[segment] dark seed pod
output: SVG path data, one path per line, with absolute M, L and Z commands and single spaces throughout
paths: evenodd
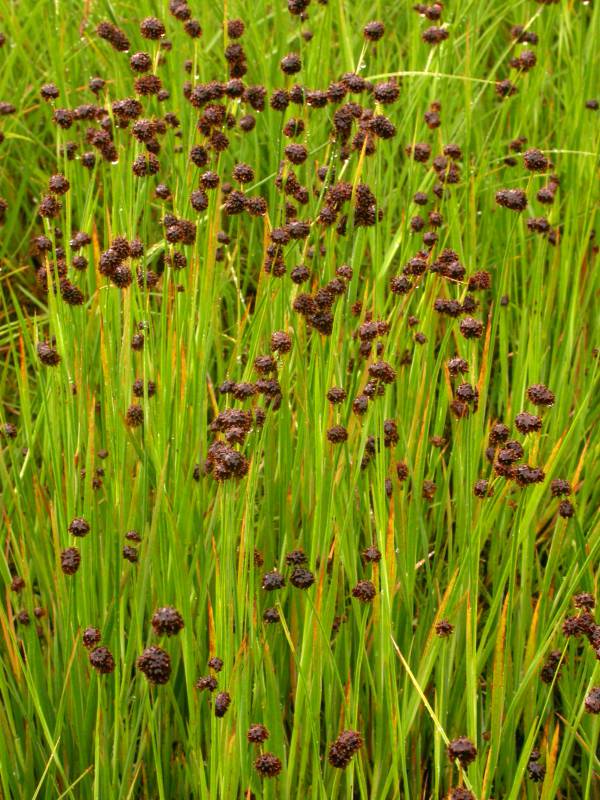
M 523 158 L 526 169 L 536 172 L 543 172 L 549 167 L 549 161 L 540 150 L 534 149 L 529 149 L 524 153 Z
M 109 674 L 113 672 L 115 668 L 115 662 L 112 654 L 105 646 L 100 646 L 93 648 L 89 654 L 89 661 L 93 668 L 101 674 Z
M 224 663 L 222 659 L 218 657 L 214 656 L 209 659 L 208 663 L 208 667 L 218 673 L 222 670 Z
M 463 787 L 455 787 L 450 789 L 448 796 L 448 800 L 476 800 L 475 796 L 472 792 L 467 789 Z
M 84 518 L 80 517 L 78 518 L 74 518 L 69 525 L 68 529 L 70 533 L 74 536 L 79 537 L 83 537 L 87 535 L 90 530 L 90 525 Z
M 290 577 L 290 583 L 296 588 L 304 590 L 310 588 L 313 584 L 315 580 L 315 577 L 311 571 L 297 565 L 293 570 Z
M 598 687 L 593 687 L 586 697 L 584 701 L 584 706 L 587 713 L 594 714 L 600 714 L 600 686 L 596 686 Z
M 543 781 L 546 773 L 545 767 L 537 762 L 537 760 L 530 760 L 527 765 L 527 770 L 528 776 L 533 782 L 538 783 Z
M 136 661 L 137 670 L 140 670 L 151 684 L 159 685 L 167 683 L 171 674 L 171 662 L 169 654 L 161 648 L 156 646 L 152 646 L 145 649 Z
M 283 575 L 274 569 L 273 570 L 264 574 L 262 580 L 262 588 L 267 591 L 279 590 L 285 586 L 285 580 Z
M 82 638 L 83 643 L 86 648 L 91 648 L 98 644 L 101 640 L 101 633 L 99 629 L 94 627 L 88 627 L 83 631 Z
M 363 740 L 361 735 L 358 731 L 346 730 L 339 734 L 336 740 L 330 745 L 328 753 L 328 760 L 331 766 L 340 769 L 345 769 L 349 764 L 353 757 L 363 745 Z
M 165 33 L 165 26 L 161 21 L 154 17 L 146 17 L 140 24 L 140 31 L 142 36 L 147 39 L 154 40 L 160 39 Z
M 376 590 L 374 584 L 368 580 L 364 580 L 358 582 L 352 590 L 352 596 L 364 603 L 370 603 L 376 597 Z
M 180 613 L 173 606 L 165 606 L 157 609 L 152 616 L 151 623 L 155 633 L 158 635 L 172 636 L 178 634 L 184 626 L 184 622 Z
M 37 354 L 40 362 L 46 366 L 56 366 L 61 362 L 61 358 L 54 346 L 52 346 L 46 342 L 39 342 L 37 345 Z
M 449 742 L 447 749 L 448 755 L 451 761 L 458 760 L 462 767 L 465 768 L 474 761 L 477 755 L 477 750 L 474 744 L 466 737 L 460 737 Z
M 80 553 L 78 549 L 74 547 L 69 547 L 62 551 L 60 555 L 61 567 L 64 574 L 69 575 L 74 575 L 79 568 L 81 559 Z
M 450 636 L 454 631 L 454 627 L 451 623 L 444 619 L 438 621 L 435 625 L 435 632 L 438 637 L 442 638 L 446 638 Z
M 459 324 L 460 331 L 464 338 L 468 339 L 481 337 L 483 333 L 483 324 L 482 322 L 471 317 L 465 317 Z
M 375 42 L 380 40 L 383 36 L 385 32 L 385 27 L 383 22 L 377 21 L 373 21 L 366 24 L 363 28 L 363 36 L 369 41 Z
M 527 198 L 525 192 L 520 189 L 503 189 L 496 192 L 495 198 L 497 204 L 505 208 L 519 212 L 522 212 L 527 206 Z
M 54 100 L 58 98 L 60 94 L 58 87 L 53 83 L 47 83 L 41 86 L 40 93 L 41 97 L 46 101 Z
M 491 497 L 494 493 L 492 488 L 489 485 L 488 480 L 484 479 L 479 479 L 474 485 L 473 491 L 475 496 L 479 498 L 484 498 Z
M 266 741 L 269 737 L 269 733 L 267 729 L 264 725 L 260 724 L 252 724 L 247 732 L 247 738 L 250 743 L 257 744 L 261 744 Z
M 98 36 L 108 42 L 116 51 L 124 52 L 128 50 L 130 46 L 129 40 L 123 31 L 108 21 L 103 21 L 98 24 L 96 28 L 96 32 Z
M 285 560 L 287 565 L 304 565 L 307 561 L 307 557 L 303 550 L 299 549 L 291 551 L 287 554 Z
M 587 611 L 592 611 L 595 607 L 596 603 L 593 595 L 589 593 L 581 593 L 574 596 L 573 601 L 576 608 Z
M 144 421 L 144 412 L 142 407 L 138 404 L 131 404 L 127 410 L 125 418 L 126 424 L 130 427 L 137 427 L 142 425 Z
M 559 515 L 563 518 L 567 519 L 573 517 L 575 513 L 575 509 L 572 503 L 567 500 L 563 500 L 559 505 Z
M 543 384 L 534 384 L 527 389 L 527 396 L 532 403 L 537 406 L 546 406 L 548 407 L 554 405 L 555 399 L 554 393 Z
M 263 614 L 263 621 L 267 624 L 276 624 L 280 622 L 280 617 L 278 609 L 276 607 L 266 608 Z
M 515 419 L 515 426 L 520 433 L 527 434 L 541 431 L 542 425 L 542 418 L 524 411 L 518 414 Z
M 205 676 L 198 679 L 194 685 L 197 690 L 204 691 L 214 692 L 218 685 L 217 679 L 213 676 Z
M 275 755 L 271 753 L 263 753 L 254 760 L 254 767 L 261 778 L 273 778 L 280 774 L 282 767 L 281 760 Z M 291 3 L 294 0 L 290 0 Z
M 348 432 L 343 426 L 339 425 L 335 425 L 328 429 L 327 434 L 327 440 L 334 444 L 338 444 L 342 443 L 346 441 L 348 437 Z
M 132 546 L 127 545 L 122 548 L 122 554 L 123 558 L 131 563 L 137 563 L 139 559 L 139 554 L 137 549 Z
M 216 695 L 214 703 L 214 713 L 217 718 L 222 718 L 227 711 L 231 702 L 231 698 L 228 692 L 221 692 Z

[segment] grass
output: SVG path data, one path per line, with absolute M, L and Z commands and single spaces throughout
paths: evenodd
M 9 202 L 0 236 L 0 422 L 16 425 L 16 437 L 1 439 L 0 797 L 28 799 L 239 798 L 438 798 L 463 785 L 478 798 L 600 798 L 599 718 L 585 711 L 584 698 L 600 681 L 600 663 L 585 639 L 566 639 L 561 629 L 576 593 L 598 594 L 600 551 L 598 445 L 599 339 L 597 247 L 592 238 L 598 215 L 599 114 L 585 107 L 598 88 L 600 10 L 584 3 L 472 2 L 443 9 L 450 38 L 433 48 L 420 38 L 429 23 L 399 2 L 311 4 L 304 24 L 281 1 L 191 3 L 204 35 L 193 41 L 158 2 L 0 0 L 0 101 L 15 103 L 17 113 L 1 118 L 0 195 Z M 189 204 L 200 171 L 188 161 L 200 112 L 183 99 L 183 83 L 227 79 L 222 21 L 242 17 L 249 83 L 272 89 L 297 82 L 322 90 L 349 70 L 378 83 L 396 75 L 402 86 L 397 103 L 377 109 L 396 125 L 396 135 L 367 156 L 361 148 L 343 162 L 331 129 L 335 107 L 259 112 L 252 133 L 229 132 L 230 148 L 209 164 L 227 182 L 234 164 L 247 161 L 256 173 L 247 193 L 267 199 L 267 217 L 227 216 L 222 189 L 210 192 L 207 211 L 196 213 Z M 136 179 L 130 166 L 144 146 L 117 130 L 118 162 L 81 166 L 86 121 L 62 131 L 38 93 L 43 82 L 56 82 L 61 108 L 134 96 L 128 54 L 116 52 L 93 32 L 98 21 L 110 19 L 157 62 L 158 44 L 140 38 L 139 20 L 153 13 L 164 21 L 173 46 L 156 70 L 171 99 L 142 98 L 145 117 L 175 112 L 182 126 L 164 134 L 158 176 Z M 291 115 L 304 119 L 308 160 L 294 172 L 311 193 L 297 216 L 314 221 L 324 204 L 324 184 L 315 179 L 315 167 L 329 164 L 343 181 L 368 184 L 384 214 L 374 226 L 349 228 L 346 236 L 314 223 L 308 239 L 285 246 L 288 275 L 278 278 L 262 269 L 271 229 L 285 224 L 285 200 L 274 181 L 287 143 L 281 128 Z M 278 329 L 290 333 L 292 352 L 277 358 L 282 401 L 238 448 L 250 462 L 246 477 L 221 482 L 195 471 L 215 437 L 208 425 L 222 409 L 265 407 L 264 398 L 238 402 L 217 390 L 223 380 L 256 381 L 253 363 Z M 432 257 L 454 248 L 467 273 L 490 272 L 491 289 L 475 293 L 484 330 L 480 340 L 461 337 L 458 321 L 433 312 L 435 298 L 466 299 L 467 286 L 428 272 L 406 296 L 392 295 L 389 283 L 424 244 L 409 221 L 434 209 L 443 215 Z M 117 234 L 144 241 L 143 268 L 154 269 L 171 249 L 160 221 L 166 212 L 198 223 L 185 270 L 166 267 L 156 288 L 118 288 L 98 272 L 99 257 Z M 54 241 L 58 225 L 66 248 L 75 230 L 89 232 L 88 269 L 68 274 L 85 295 L 84 305 L 73 307 L 36 284 L 31 238 L 44 232 Z M 545 480 L 525 488 L 496 474 L 485 454 L 490 426 L 504 420 L 524 449 L 523 463 L 543 468 Z M 323 337 L 291 308 L 295 296 L 325 285 L 345 263 L 354 274 L 333 308 L 333 333 Z M 435 172 L 404 152 L 417 142 L 428 142 L 435 157 L 451 141 L 462 147 L 460 180 L 439 199 L 433 194 Z M 459 420 L 450 411 L 456 385 L 445 364 L 456 353 L 468 361 L 467 381 L 479 390 L 478 410 Z M 360 417 L 351 407 L 378 356 L 392 364 L 397 377 Z M 537 413 L 525 394 L 537 382 L 551 387 L 556 403 L 542 412 L 542 434 L 519 435 L 513 421 L 522 409 Z M 261 750 L 245 739 L 250 723 L 264 723 L 271 735 L 261 749 L 282 759 L 281 775 L 262 781 L 252 763 Z M 167 684 L 152 686 L 134 665 L 150 644 L 163 646 L 173 661 Z M 214 698 L 194 687 L 213 655 L 224 659 L 217 690 L 230 692 L 232 705 L 222 719 L 214 716 Z M 510 26 L 517 23 L 538 34 L 537 64 L 529 73 L 509 70 L 508 60 L 523 49 L 510 38 Z M 390 324 L 381 355 L 362 358 L 355 332 L 367 313 Z M 59 171 L 71 182 L 60 215 L 50 223 L 36 214 L 50 175 Z M 116 663 L 113 674 L 93 671 L 80 637 L 87 626 L 97 626 Z M 345 771 L 328 764 L 329 745 L 345 729 L 360 730 L 364 743 Z M 124 424 L 135 378 L 157 382 L 157 396 L 140 398 L 145 423 L 136 429 Z M 186 625 L 178 636 L 157 638 L 149 622 L 156 607 L 176 606 Z M 508 143 L 520 135 L 554 162 L 543 174 L 530 173 Z M 285 554 L 302 547 L 316 581 L 306 592 L 292 587 Z M 447 743 L 467 735 L 479 753 L 467 770 L 448 760 Z M 522 215 L 496 205 L 494 193 L 503 188 L 524 188 L 530 205 Z M 559 477 L 571 482 L 574 517 L 562 518 L 549 483 Z M 382 442 L 389 419 L 397 421 L 399 441 L 360 466 L 372 435 Z M 62 362 L 45 367 L 36 356 L 36 344 L 53 336 Z M 561 178 L 554 205 L 542 206 L 535 198 L 552 171 Z M 60 552 L 76 544 L 82 565 L 71 578 L 60 571 Z M 135 528 L 141 536 L 137 564 L 123 560 L 124 533 Z M 374 18 L 385 21 L 386 35 L 377 45 L 365 43 L 361 28 Z M 290 50 L 302 55 L 300 76 L 282 76 L 278 62 Z M 539 674 L 552 650 L 561 652 L 560 676 L 545 684 Z M 558 241 L 530 232 L 525 219 L 547 215 Z M 267 594 L 261 576 L 274 567 L 286 575 L 286 588 Z M 360 579 L 375 583 L 375 600 L 363 605 L 350 592 Z M 530 781 L 527 768 L 532 749 L 540 749 L 544 780 Z M 434 100 L 441 103 L 441 126 L 430 131 L 422 117 Z M 67 529 L 74 516 L 88 520 L 91 534 L 75 541 Z M 519 92 L 501 102 L 494 90 L 495 81 L 510 77 Z M 296 288 L 288 272 L 302 262 L 312 270 L 308 284 Z M 332 446 L 325 434 L 335 423 L 348 428 L 347 442 Z M 482 501 L 472 491 L 477 479 L 487 478 L 495 493 Z M 333 407 L 325 395 L 331 386 L 343 386 L 349 399 Z M 360 552 L 373 543 L 383 554 L 380 563 L 365 563 Z M 97 99 L 86 87 L 94 74 L 108 81 Z M 434 625 L 444 618 L 455 627 L 449 638 L 436 637 Z M 173 198 L 165 203 L 153 195 L 157 182 L 167 183 Z M 142 322 L 146 346 L 136 353 L 129 344 Z M 238 119 L 252 109 L 229 99 L 226 109 Z M 60 153 L 70 139 L 81 145 L 73 161 Z M 262 622 L 267 607 L 278 608 L 280 624 Z M 373 108 L 373 99 L 362 93 L 345 98 Z M 417 190 L 429 193 L 424 210 L 411 200 Z M 431 501 L 422 496 L 424 480 L 436 483 Z M 19 594 L 10 588 L 15 574 L 26 582 Z M 231 238 L 216 258 L 220 230 Z M 407 464 L 408 480 L 397 478 L 398 461 Z

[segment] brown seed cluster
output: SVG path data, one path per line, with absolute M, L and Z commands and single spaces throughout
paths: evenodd
M 331 766 L 340 769 L 345 769 L 353 758 L 363 745 L 362 735 L 358 731 L 352 730 L 346 730 L 341 732 L 335 741 L 330 745 L 328 753 L 328 760 Z

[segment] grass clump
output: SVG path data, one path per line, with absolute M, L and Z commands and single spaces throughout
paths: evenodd
M 204 4 L 108 2 L 0 5 L 0 484 L 2 488 L 0 653 L 0 796 L 8 798 L 354 798 L 598 798 L 600 627 L 596 614 L 600 556 L 598 465 L 597 165 L 599 152 L 597 86 L 600 13 L 592 4 L 518 2 L 416 5 L 288 0 Z

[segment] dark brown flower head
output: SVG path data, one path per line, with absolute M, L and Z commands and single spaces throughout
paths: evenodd
M 529 149 L 524 153 L 523 157 L 525 168 L 531 171 L 538 172 L 544 171 L 549 167 L 549 162 L 546 156 L 538 149 Z
M 137 378 L 133 384 L 132 389 L 134 396 L 140 398 L 144 397 L 144 384 L 143 379 Z M 153 397 L 156 392 L 156 384 L 154 381 L 148 380 L 146 386 L 147 393 L 148 397 Z
M 381 561 L 382 555 L 379 549 L 376 546 L 372 545 L 362 551 L 361 555 L 364 561 L 368 563 L 377 563 Z
M 41 217 L 48 219 L 56 217 L 60 214 L 61 204 L 54 195 L 45 195 L 42 199 L 39 205 L 38 212 Z
M 302 67 L 301 57 L 296 53 L 289 53 L 280 60 L 280 68 L 283 73 L 289 75 L 299 73 Z
M 507 441 L 510 431 L 507 425 L 498 421 L 491 427 L 488 439 L 490 445 L 494 446 Z
M 379 41 L 383 36 L 385 32 L 385 27 L 383 22 L 379 21 L 370 21 L 363 28 L 363 34 L 365 39 L 374 42 Z
M 459 325 L 460 331 L 464 338 L 468 339 L 481 337 L 483 333 L 483 323 L 479 320 L 470 317 L 466 317 L 461 320 Z
M 88 627 L 83 631 L 82 638 L 83 643 L 86 648 L 94 647 L 96 645 L 101 641 L 101 633 L 99 629 L 94 627 Z
M 245 28 L 244 22 L 240 19 L 233 19 L 227 21 L 227 34 L 230 39 L 239 39 L 243 35 Z
M 446 362 L 447 367 L 449 372 L 452 377 L 456 377 L 462 374 L 466 374 L 469 370 L 469 366 L 467 362 L 463 359 L 457 356 L 450 359 Z
M 124 32 L 108 21 L 102 21 L 97 25 L 96 30 L 97 35 L 109 43 L 116 51 L 124 52 L 128 50 L 130 46 L 130 42 Z
M 288 552 L 285 559 L 287 565 L 292 565 L 296 566 L 305 564 L 307 561 L 307 557 L 303 550 L 299 549 Z
M 80 553 L 78 549 L 74 547 L 69 547 L 62 551 L 60 555 L 61 567 L 64 574 L 69 575 L 74 575 L 79 568 L 81 559 Z
M 435 625 L 435 632 L 438 637 L 443 638 L 449 637 L 454 631 L 454 627 L 451 623 L 444 619 L 438 621 Z
M 477 755 L 477 750 L 474 744 L 466 737 L 460 737 L 449 742 L 447 749 L 448 755 L 451 761 L 458 760 L 462 767 L 465 768 L 474 761 Z
M 358 582 L 352 590 L 352 596 L 360 601 L 364 603 L 368 603 L 372 602 L 376 595 L 376 589 L 373 583 L 368 580 L 363 580 Z
M 346 399 L 347 395 L 346 391 L 341 387 L 333 387 L 327 391 L 327 398 L 329 402 L 335 405 L 341 403 Z
M 167 683 L 171 674 L 171 660 L 169 654 L 164 650 L 157 646 L 150 646 L 143 651 L 136 661 L 136 666 L 145 676 L 151 684 L 160 685 Z
M 202 30 L 201 25 L 199 21 L 195 19 L 188 19 L 184 24 L 184 29 L 187 35 L 191 38 L 199 38 L 202 34 Z M 241 62 L 242 66 L 245 62 Z
M 476 800 L 476 799 L 472 792 L 467 789 L 463 787 L 454 787 L 449 790 L 447 800 Z
M 379 361 L 371 364 L 368 369 L 370 377 L 375 379 L 384 384 L 392 383 L 396 377 L 396 372 L 387 361 Z
M 515 425 L 518 431 L 523 434 L 527 434 L 541 431 L 542 425 L 542 418 L 524 411 L 518 414 L 515 419 Z
M 561 651 L 555 650 L 550 652 L 546 661 L 541 671 L 540 676 L 542 682 L 548 684 L 552 683 L 554 679 L 558 680 L 561 676 L 559 669 L 562 656 Z
M 151 620 L 152 627 L 157 635 L 161 635 L 172 636 L 178 634 L 184 626 L 184 622 L 182 616 L 173 606 L 159 607 L 154 613 Z
M 262 588 L 267 591 L 279 590 L 285 586 L 285 579 L 283 575 L 275 569 L 264 574 L 262 580 Z
M 214 656 L 209 659 L 208 663 L 208 667 L 218 673 L 222 670 L 224 663 L 222 659 L 216 656 Z
M 595 607 L 596 603 L 593 595 L 589 593 L 581 593 L 574 596 L 573 601 L 576 608 L 587 611 L 592 611 Z
M 447 29 L 435 26 L 431 26 L 422 32 L 421 37 L 426 44 L 433 45 L 438 45 L 449 37 L 449 33 Z
M 514 440 L 510 440 L 505 442 L 505 447 L 498 451 L 497 457 L 500 464 L 505 465 L 513 464 L 521 458 L 522 458 L 524 453 L 523 448 L 520 443 Z
M 559 515 L 563 518 L 567 519 L 573 517 L 575 513 L 575 509 L 572 503 L 568 500 L 563 500 L 559 505 Z
M 343 769 L 347 767 L 353 757 L 363 745 L 363 740 L 361 735 L 358 731 L 348 730 L 344 730 L 329 747 L 328 756 L 328 760 L 332 767 Z
M 12 578 L 10 586 L 11 590 L 18 593 L 22 591 L 25 588 L 26 584 L 25 580 L 20 576 L 17 575 Z
M 545 767 L 537 762 L 537 760 L 530 759 L 527 765 L 527 770 L 528 776 L 533 782 L 538 783 L 543 781 L 546 773 Z
M 520 189 L 503 189 L 496 192 L 495 198 L 497 204 L 503 207 L 514 211 L 521 212 L 527 207 L 527 197 L 524 191 Z
M 115 662 L 112 654 L 105 646 L 99 646 L 91 650 L 89 654 L 89 662 L 99 674 L 109 674 L 113 672 L 115 668 Z
M 5 423 L 0 426 L 0 436 L 8 439 L 12 439 L 16 438 L 17 434 L 17 429 L 15 425 L 11 423 Z
M 600 714 L 600 686 L 595 686 L 591 690 L 585 698 L 584 702 L 584 706 L 587 713 L 594 714 Z
M 247 738 L 250 743 L 257 744 L 261 744 L 266 741 L 269 737 L 269 732 L 265 726 L 261 724 L 252 724 L 247 732 Z
M 271 753 L 263 753 L 254 760 L 254 767 L 261 778 L 273 778 L 280 774 L 282 767 L 281 760 L 275 755 Z M 296 0 L 289 0 L 289 2 L 293 2 Z
M 254 170 L 248 164 L 244 163 L 239 163 L 234 166 L 232 173 L 233 180 L 243 184 L 251 182 L 254 180 Z
M 143 350 L 145 339 L 144 334 L 141 333 L 137 333 L 132 336 L 131 342 L 131 346 L 134 351 L 139 351 Z
M 154 40 L 160 39 L 165 33 L 165 26 L 160 20 L 154 17 L 146 17 L 140 24 L 140 31 L 142 36 L 147 39 Z
M 138 404 L 133 404 L 128 407 L 125 417 L 126 424 L 130 427 L 137 427 L 142 425 L 144 421 L 144 412 L 142 407 Z
M 61 195 L 66 194 L 70 187 L 70 183 L 64 175 L 60 174 L 54 174 L 49 180 L 49 191 L 54 194 Z
M 483 271 L 479 271 L 474 273 L 469 277 L 468 286 L 469 291 L 486 290 L 491 287 L 491 278 L 490 273 Z
M 474 403 L 476 406 L 478 399 L 478 391 L 476 387 L 468 383 L 460 383 L 456 389 L 456 397 L 461 401 L 467 403 Z
M 502 99 L 512 96 L 518 92 L 517 88 L 509 79 L 504 79 L 496 82 L 495 87 L 495 91 L 498 96 Z
M 290 576 L 290 583 L 296 588 L 304 590 L 310 588 L 315 581 L 315 577 L 312 572 L 300 566 L 295 566 Z
M 424 480 L 422 486 L 422 497 L 427 500 L 433 500 L 437 487 L 435 482 L 428 480 Z
M 197 690 L 204 691 L 214 692 L 218 685 L 217 679 L 213 676 L 203 676 L 198 679 L 194 685 Z
M 328 429 L 327 434 L 327 439 L 333 444 L 339 444 L 344 442 L 348 439 L 348 434 L 347 429 L 340 425 L 335 425 Z
M 125 545 L 122 549 L 122 554 L 123 558 L 131 563 L 137 563 L 139 559 L 138 551 L 134 546 Z
M 60 94 L 58 87 L 53 83 L 47 83 L 42 86 L 40 90 L 40 94 L 43 99 L 47 101 L 57 99 Z
M 72 520 L 68 527 L 69 532 L 74 536 L 79 537 L 83 537 L 87 535 L 90 530 L 90 525 L 84 518 L 80 517 Z
M 217 718 L 222 718 L 226 713 L 231 703 L 231 698 L 228 692 L 221 692 L 216 695 L 214 703 L 214 713 Z
M 527 396 L 532 403 L 537 406 L 546 406 L 548 407 L 554 405 L 555 399 L 554 393 L 543 384 L 533 384 L 527 390 Z
M 263 621 L 267 624 L 276 624 L 280 622 L 280 617 L 278 609 L 276 607 L 266 608 L 263 614 Z
M 145 52 L 137 52 L 130 57 L 130 67 L 135 72 L 141 73 L 148 72 L 152 67 L 152 60 L 149 54 Z
M 541 468 L 532 467 L 528 465 L 519 465 L 514 470 L 513 475 L 517 483 L 522 487 L 524 487 L 535 483 L 539 483 L 543 482 L 545 475 Z

